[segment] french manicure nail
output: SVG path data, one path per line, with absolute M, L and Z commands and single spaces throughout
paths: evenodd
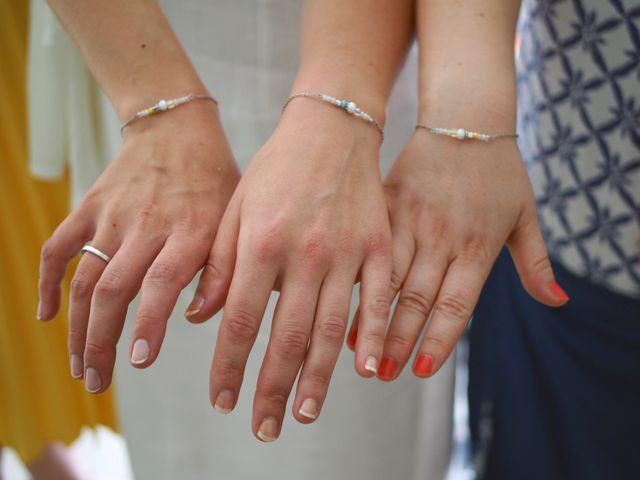
M 318 406 L 316 400 L 310 398 L 306 398 L 303 402 L 298 412 L 301 415 L 307 418 L 314 420 L 318 417 Z
M 83 372 L 83 362 L 80 356 L 76 354 L 71 354 L 70 360 L 71 376 L 76 379 L 82 378 Z
M 268 417 L 263 420 L 257 433 L 259 439 L 264 442 L 272 442 L 277 439 L 278 431 L 277 433 L 278 423 L 276 417 Z
M 348 337 L 347 342 L 348 347 L 352 349 L 355 349 L 356 344 L 357 340 L 357 328 L 353 330 L 352 330 Z
M 94 368 L 87 368 L 85 375 L 85 386 L 87 390 L 91 393 L 95 393 L 100 391 L 102 384 L 99 372 Z
M 234 395 L 232 391 L 228 390 L 222 390 L 218 395 L 215 402 L 214 407 L 216 410 L 224 414 L 228 414 L 232 411 L 234 404 Z
M 429 355 L 425 354 L 417 357 L 414 363 L 413 370 L 415 375 L 423 378 L 428 376 L 432 373 L 433 367 L 433 358 Z
M 150 350 L 149 343 L 144 339 L 139 339 L 135 341 L 132 351 L 131 358 L 131 363 L 136 365 L 143 364 L 149 357 Z
M 554 281 L 550 284 L 550 289 L 556 298 L 560 301 L 565 302 L 569 301 L 569 297 L 567 294 L 558 283 Z
M 199 313 L 203 306 L 206 299 L 201 295 L 196 293 L 192 301 L 187 309 L 185 313 L 185 317 L 188 318 L 193 316 Z
M 381 362 L 378 371 L 378 377 L 384 380 L 389 380 L 393 379 L 396 375 L 398 366 L 396 360 L 390 357 L 384 357 Z
M 378 363 L 376 357 L 372 356 L 369 356 L 366 360 L 364 369 L 375 374 L 377 374 L 378 370 Z
M 37 320 L 42 320 L 42 305 L 40 301 L 38 302 L 37 311 Z

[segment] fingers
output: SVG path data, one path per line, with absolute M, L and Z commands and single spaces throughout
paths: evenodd
M 353 288 L 353 275 L 329 272 L 322 286 L 317 306 L 310 344 L 303 366 L 297 386 L 296 398 L 293 404 L 293 413 L 295 418 L 302 423 L 310 423 L 318 417 L 325 399 L 330 381 L 341 347 L 345 332 Z
M 185 313 L 185 318 L 192 323 L 200 323 L 209 319 L 221 309 L 225 302 L 233 274 L 233 270 L 236 259 L 236 251 L 239 228 L 239 214 L 235 211 L 237 202 L 231 202 L 228 207 L 221 222 L 210 254 L 202 271 L 194 297 Z
M 379 239 L 369 255 L 365 258 L 362 268 L 360 298 L 360 313 L 356 345 L 355 366 L 357 373 L 364 377 L 370 377 L 376 374 L 380 363 L 390 308 L 389 292 L 392 264 L 390 248 L 386 244 L 386 240 Z
M 122 331 L 128 306 L 138 291 L 143 278 L 161 245 L 151 245 L 139 236 L 132 236 L 127 239 L 113 256 L 95 285 L 91 299 L 84 352 L 84 376 L 86 389 L 93 394 L 105 391 L 110 385 L 115 361 L 116 347 Z M 97 239 L 95 245 L 101 245 Z
M 151 265 L 145 275 L 142 283 L 140 303 L 137 312 L 132 337 L 130 352 L 130 363 L 137 368 L 146 368 L 154 362 L 160 350 L 165 333 L 168 319 L 174 307 L 180 293 L 191 281 L 205 260 L 207 252 L 207 242 L 203 242 L 181 235 L 176 234 L 168 238 L 164 246 Z
M 430 313 L 447 267 L 447 263 L 445 258 L 435 253 L 428 253 L 424 250 L 420 250 L 416 256 L 399 295 L 394 314 L 385 339 L 384 354 L 378 374 L 378 378 L 389 381 L 396 378 L 404 367 L 411 354 Z
M 41 252 L 39 287 L 39 302 L 37 316 L 39 320 L 47 321 L 55 317 L 60 307 L 60 284 L 65 274 L 69 262 L 77 255 L 84 244 L 94 236 L 95 226 L 92 222 L 88 222 L 81 219 L 79 214 L 71 214 L 58 227 L 50 238 L 44 243 Z
M 392 226 L 392 259 L 393 265 L 392 269 L 389 296 L 389 302 L 391 303 L 400 289 L 410 267 L 416 248 L 411 232 L 397 229 Z M 350 350 L 355 351 L 360 313 L 360 307 L 355 312 L 347 338 L 347 345 Z
M 289 395 L 306 354 L 317 303 L 321 280 L 314 274 L 305 276 L 291 272 L 290 280 L 284 280 L 275 313 L 268 347 L 258 379 L 253 408 L 253 430 L 257 438 L 266 442 L 275 440 L 279 435 Z M 342 336 L 339 341 L 341 345 Z
M 68 345 L 71 373 L 72 377 L 78 379 L 84 377 L 84 356 L 87 330 L 94 288 L 107 266 L 107 262 L 90 253 L 86 253 L 82 257 L 70 284 Z M 111 256 L 119 249 L 119 240 L 103 235 L 90 242 L 97 248 Z
M 269 297 L 278 272 L 276 267 L 267 266 L 263 263 L 254 261 L 249 250 L 239 250 L 232 280 L 218 333 L 215 351 L 211 369 L 210 382 L 210 397 L 212 405 L 221 413 L 228 413 L 234 408 L 238 398 L 248 356 L 256 338 Z
M 483 285 L 488 275 L 493 259 L 480 261 L 468 261 L 459 255 L 449 266 L 433 307 L 432 316 L 422 343 L 418 351 L 413 367 L 414 374 L 420 377 L 427 377 L 433 375 L 445 362 L 465 328 L 473 312 Z
M 552 268 L 540 228 L 534 211 L 523 216 L 521 223 L 514 231 L 507 244 L 524 288 L 533 298 L 546 305 L 554 307 L 562 306 L 569 301 L 569 297 L 555 280 Z

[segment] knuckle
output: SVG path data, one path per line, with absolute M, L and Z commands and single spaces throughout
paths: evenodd
M 395 269 L 391 272 L 390 282 L 390 286 L 392 290 L 394 293 L 398 291 L 401 287 L 403 282 L 403 280 Z
M 69 351 L 77 353 L 78 350 L 82 350 L 84 346 L 86 337 L 85 336 L 85 332 L 70 325 L 68 333 L 68 347 Z
M 45 263 L 49 262 L 57 257 L 58 255 L 56 243 L 53 237 L 47 239 L 42 246 L 41 251 L 41 262 Z
M 307 348 L 308 340 L 306 333 L 298 327 L 290 326 L 282 331 L 275 339 L 275 344 L 274 346 L 279 355 L 286 360 L 296 360 L 304 357 Z
M 84 298 L 88 297 L 91 293 L 92 288 L 89 279 L 87 275 L 81 271 L 77 271 L 73 277 L 70 285 L 70 289 L 71 297 L 76 299 L 80 298 Z
M 477 234 L 469 238 L 465 243 L 461 251 L 457 256 L 459 261 L 463 261 L 465 263 L 477 264 L 478 263 L 485 263 L 490 257 L 489 249 L 485 240 L 481 235 Z
M 388 345 L 396 348 L 402 351 L 409 350 L 413 348 L 413 343 L 407 338 L 397 333 L 389 332 L 386 337 L 385 342 Z
M 152 285 L 167 284 L 174 282 L 182 284 L 183 279 L 182 278 L 181 271 L 177 264 L 164 261 L 154 263 L 149 269 L 145 277 L 145 282 Z
M 366 250 L 369 255 L 386 255 L 390 256 L 391 252 L 391 246 L 390 237 L 388 233 L 384 231 L 380 230 L 376 230 L 368 235 L 366 241 Z
M 232 338 L 241 341 L 245 342 L 253 340 L 258 332 L 259 319 L 252 313 L 246 310 L 237 309 L 231 311 L 225 324 L 225 328 Z
M 384 337 L 384 333 L 372 332 L 367 332 L 361 335 L 365 343 L 371 344 L 377 347 L 381 347 L 384 343 L 385 338 Z
M 110 355 L 114 353 L 114 347 L 110 347 L 106 345 L 99 343 L 94 340 L 88 340 L 85 345 L 85 358 L 99 358 L 104 357 Z
M 421 293 L 415 290 L 403 290 L 400 295 L 398 301 L 398 307 L 399 309 L 412 312 L 424 317 L 428 316 L 432 308 L 431 302 Z
M 319 370 L 313 369 L 305 372 L 305 382 L 312 384 L 317 388 L 324 390 L 328 389 L 330 381 L 330 375 Z
M 319 321 L 316 328 L 317 330 L 317 334 L 323 339 L 331 343 L 341 343 L 344 337 L 347 320 L 343 315 L 331 314 Z
M 105 271 L 95 287 L 95 296 L 103 300 L 120 299 L 124 291 L 123 279 L 119 274 L 112 271 Z
M 257 260 L 263 263 L 270 263 L 277 259 L 280 254 L 281 242 L 279 241 L 279 237 L 274 234 L 266 235 L 253 242 L 253 249 Z
M 468 306 L 467 302 L 459 295 L 449 293 L 442 296 L 442 298 L 438 300 L 435 306 L 435 311 L 445 315 L 446 316 L 465 323 L 471 317 L 471 310 Z
M 386 295 L 378 294 L 373 297 L 369 302 L 368 306 L 370 312 L 376 316 L 381 317 L 388 317 L 390 310 L 390 301 Z
M 260 398 L 264 402 L 270 405 L 284 408 L 288 400 L 289 395 L 289 391 L 281 387 L 276 386 L 272 387 L 268 386 L 266 387 L 258 388 L 256 392 L 256 398 Z
M 303 242 L 302 253 L 304 261 L 313 265 L 319 265 L 324 264 L 329 260 L 330 254 L 329 246 L 326 240 L 326 234 L 316 232 L 312 234 Z
M 243 368 L 234 360 L 226 358 L 221 358 L 216 361 L 215 366 L 215 374 L 217 378 L 224 379 L 227 381 L 233 380 L 237 378 L 242 376 Z

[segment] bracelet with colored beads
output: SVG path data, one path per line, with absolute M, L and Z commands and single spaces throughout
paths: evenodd
M 418 129 L 424 129 L 433 134 L 446 136 L 460 140 L 464 140 L 466 139 L 483 141 L 488 142 L 501 138 L 519 138 L 517 133 L 504 132 L 493 134 L 488 134 L 470 131 L 460 128 L 456 129 L 452 129 L 433 127 L 423 124 L 417 124 L 415 128 Z
M 120 131 L 122 135 L 125 128 L 135 121 L 139 119 L 173 109 L 179 106 L 195 100 L 207 100 L 212 102 L 217 105 L 218 103 L 216 99 L 210 96 L 189 94 L 185 96 L 173 99 L 166 100 L 162 99 L 152 106 L 137 112 L 122 125 Z
M 283 113 L 292 100 L 296 98 L 315 98 L 338 107 L 348 113 L 361 119 L 375 127 L 380 133 L 383 141 L 384 139 L 384 131 L 380 124 L 369 114 L 358 107 L 355 102 L 339 99 L 329 95 L 318 93 L 308 93 L 304 92 L 302 93 L 298 93 L 293 95 L 288 98 L 282 109 Z

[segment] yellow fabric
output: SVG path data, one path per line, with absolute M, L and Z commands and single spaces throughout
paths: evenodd
M 68 177 L 58 183 L 40 182 L 30 178 L 28 172 L 26 103 L 25 99 L 28 14 L 29 2 L 20 0 L 0 1 L 0 300 L 0 444 L 14 448 L 26 463 L 36 458 L 45 444 L 52 441 L 70 443 L 78 436 L 83 426 L 105 425 L 116 431 L 117 422 L 112 393 L 95 396 L 86 393 L 81 382 L 72 379 L 69 372 L 66 339 L 67 332 L 66 315 L 70 275 L 65 280 L 62 290 L 61 314 L 47 325 L 36 320 L 39 248 L 67 213 L 69 184 Z

